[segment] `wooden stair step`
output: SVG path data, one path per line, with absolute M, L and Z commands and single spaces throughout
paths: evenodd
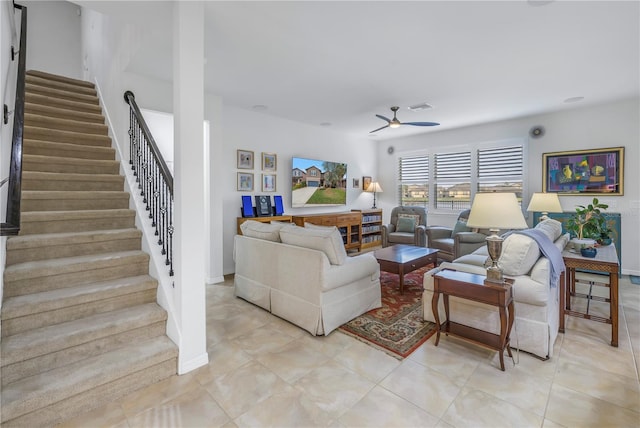
M 48 422 L 58 423 L 67 418 L 101 404 L 106 400 L 112 400 L 151 383 L 174 374 L 177 354 L 176 346 L 166 337 L 158 337 L 141 343 L 134 343 L 129 346 L 83 360 L 34 376 L 29 377 L 4 387 L 2 393 L 2 422 L 10 425 L 39 426 L 49 418 L 58 416 L 56 420 Z M 145 373 L 141 376 L 135 375 L 162 364 L 164 373 L 152 377 Z M 169 372 L 169 368 L 173 368 L 173 373 Z

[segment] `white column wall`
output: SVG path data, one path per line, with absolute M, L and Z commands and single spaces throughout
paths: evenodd
M 173 89 L 174 107 L 174 154 L 175 158 L 174 201 L 174 227 L 175 295 L 178 322 L 181 332 L 180 354 L 178 364 L 178 374 L 186 373 L 209 362 L 206 350 L 205 273 L 204 165 L 203 134 L 204 104 L 204 6 L 202 2 L 175 2 L 174 7 L 173 57 L 174 85 Z

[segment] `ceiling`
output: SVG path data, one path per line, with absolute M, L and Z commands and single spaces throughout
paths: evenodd
M 309 1 L 205 2 L 205 89 L 222 96 L 225 104 L 248 109 L 258 105 L 268 107 L 260 112 L 315 126 L 330 123 L 329 129 L 379 139 L 386 139 L 590 105 L 636 96 L 640 93 L 640 1 L 554 1 L 516 0 L 512 1 Z M 154 23 L 142 50 L 129 65 L 127 70 L 171 81 L 171 2 L 109 2 L 79 1 L 75 3 L 138 23 Z M 368 134 L 385 123 L 374 114 L 392 117 L 391 106 L 401 106 L 398 117 L 401 121 L 432 121 L 442 123 L 437 127 L 404 126 Z M 415 112 L 406 107 L 425 102 L 434 108 Z M 565 98 L 584 97 L 579 103 L 564 103 Z

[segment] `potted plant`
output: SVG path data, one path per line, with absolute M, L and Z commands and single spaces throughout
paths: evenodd
M 604 217 L 601 212 L 609 207 L 608 205 L 600 203 L 598 199 L 594 198 L 591 204 L 586 206 L 580 205 L 576 206 L 576 211 L 569 219 L 566 224 L 566 228 L 574 238 L 572 241 L 577 248 L 592 247 L 598 238 L 599 240 L 603 231 L 608 235 L 609 231 Z
M 606 219 L 603 214 L 599 216 L 598 231 L 599 235 L 597 239 L 597 243 L 602 246 L 606 246 L 612 243 L 611 235 L 613 231 L 608 225 Z

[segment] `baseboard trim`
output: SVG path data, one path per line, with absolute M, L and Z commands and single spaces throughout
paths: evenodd
M 217 276 L 215 277 L 208 277 L 205 279 L 205 283 L 208 285 L 220 283 L 224 282 L 225 279 L 224 276 Z
M 178 360 L 178 374 L 181 375 L 188 373 L 198 368 L 206 365 L 209 363 L 208 354 L 206 351 L 205 353 L 192 359 L 188 361 L 182 361 L 179 355 Z

